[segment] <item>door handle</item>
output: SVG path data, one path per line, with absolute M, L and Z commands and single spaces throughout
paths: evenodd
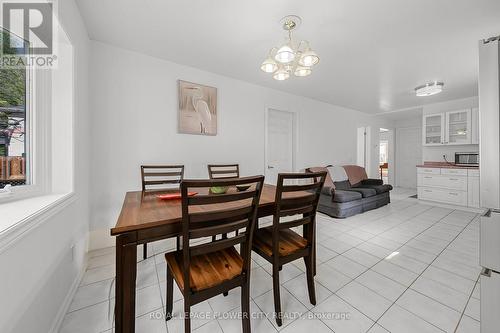
M 267 169 L 274 169 L 274 166 L 269 166 L 268 164 Z

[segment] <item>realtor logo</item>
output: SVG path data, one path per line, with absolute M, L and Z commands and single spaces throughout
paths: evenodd
M 6 2 L 2 4 L 3 20 L 3 25 L 6 30 L 17 33 L 22 32 L 19 36 L 30 44 L 29 49 L 15 44 L 14 39 L 10 39 L 10 45 L 8 46 L 18 54 L 24 54 L 28 51 L 32 54 L 36 54 L 45 55 L 52 54 L 53 50 L 53 3 L 28 3 Z
M 57 35 L 55 28 L 57 24 L 54 23 L 55 0 L 50 1 L 44 0 L 31 0 L 30 2 L 11 0 L 0 0 L 1 6 L 1 16 L 2 22 L 0 22 L 1 33 L 0 54 L 0 67 L 32 66 L 41 67 L 54 67 L 54 62 L 56 58 L 54 50 L 56 43 L 55 39 Z

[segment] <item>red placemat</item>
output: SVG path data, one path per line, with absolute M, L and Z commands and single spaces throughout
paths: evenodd
M 164 194 L 156 195 L 156 197 L 162 200 L 166 200 L 181 199 L 181 193 L 179 192 L 180 193 L 176 193 Z M 188 192 L 188 196 L 193 196 L 199 193 L 195 192 Z

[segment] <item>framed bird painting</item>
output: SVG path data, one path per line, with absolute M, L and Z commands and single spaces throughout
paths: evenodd
M 185 81 L 178 80 L 179 102 L 179 133 L 191 134 L 208 135 L 212 136 L 217 135 L 217 88 Z

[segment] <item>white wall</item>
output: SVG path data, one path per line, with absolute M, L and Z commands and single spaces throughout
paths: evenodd
M 370 125 L 375 120 L 367 114 L 266 88 L 118 48 L 99 42 L 92 42 L 91 62 L 92 155 L 91 178 L 91 248 L 97 248 L 112 245 L 114 240 L 109 236 L 109 229 L 115 224 L 126 191 L 138 190 L 140 186 L 139 166 L 143 163 L 183 163 L 186 167 L 186 177 L 206 178 L 206 163 L 236 162 L 240 164 L 243 175 L 264 174 L 264 134 L 265 108 L 296 111 L 298 123 L 296 165 L 297 169 L 318 165 L 356 163 L 356 127 Z M 177 79 L 215 86 L 218 90 L 218 136 L 213 136 L 177 134 Z
M 442 155 L 444 154 L 449 162 L 454 162 L 455 152 L 479 152 L 479 145 L 457 145 L 455 146 L 448 146 L 440 147 L 442 146 L 430 147 L 424 146 L 422 152 L 422 157 L 423 161 L 444 161 Z M 478 98 L 476 97 L 454 100 L 446 102 L 427 105 L 423 107 L 423 113 L 424 115 L 444 112 L 464 109 L 478 107 Z
M 59 18 L 74 46 L 75 58 L 76 92 L 74 124 L 75 146 L 75 187 L 76 201 L 54 214 L 34 229 L 28 232 L 0 254 L 0 275 L 2 283 L 0 285 L 0 332 L 47 332 L 51 330 L 68 293 L 76 281 L 84 265 L 88 232 L 88 169 L 89 157 L 87 144 L 89 129 L 88 106 L 88 37 L 74 0 L 59 1 Z M 71 249 L 71 245 L 75 245 L 74 258 Z

